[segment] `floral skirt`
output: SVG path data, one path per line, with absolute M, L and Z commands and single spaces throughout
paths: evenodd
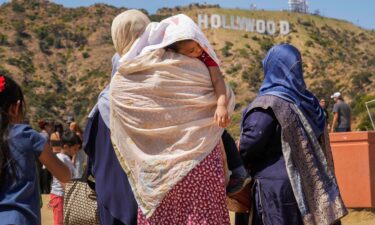
M 150 218 L 146 219 L 139 208 L 138 213 L 138 225 L 201 225 L 205 224 L 222 225 L 230 225 L 229 215 L 226 203 L 226 197 L 224 171 L 220 145 L 217 145 L 213 151 L 169 192 Z

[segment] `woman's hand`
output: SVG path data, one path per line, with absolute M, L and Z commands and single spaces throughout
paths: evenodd
M 230 119 L 228 113 L 227 107 L 226 107 L 222 105 L 218 105 L 216 110 L 215 113 L 214 119 L 218 126 L 222 128 L 224 128 L 228 126 L 230 122 Z

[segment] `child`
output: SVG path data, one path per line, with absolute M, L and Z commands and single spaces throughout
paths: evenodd
M 41 224 L 40 203 L 36 164 L 37 159 L 46 166 L 51 173 L 64 183 L 70 181 L 70 173 L 68 168 L 62 163 L 57 158 L 51 151 L 46 139 L 28 125 L 20 123 L 24 120 L 25 104 L 23 94 L 19 85 L 8 76 L 0 75 L 0 212 L 1 224 L 12 224 L 35 225 Z
M 74 166 L 72 161 L 70 157 L 72 157 L 76 154 L 79 149 L 80 145 L 80 140 L 78 136 L 74 133 L 69 131 L 69 132 L 63 134 L 61 138 L 63 147 L 60 153 L 55 154 L 69 169 L 72 175 L 74 172 Z M 64 184 L 55 177 L 54 176 L 52 181 L 50 198 L 49 207 L 53 208 L 54 220 L 54 225 L 63 225 L 63 216 L 64 194 L 65 194 L 64 189 Z
M 230 120 L 228 113 L 227 106 L 226 87 L 219 67 L 216 63 L 203 49 L 196 41 L 192 40 L 183 40 L 174 43 L 167 47 L 173 50 L 178 53 L 191 57 L 200 59 L 207 67 L 209 71 L 210 75 L 215 91 L 217 98 L 217 107 L 215 112 L 214 119 L 220 127 L 225 128 L 229 124 Z
M 230 123 L 230 119 L 228 115 L 227 104 L 226 89 L 222 74 L 218 65 L 203 49 L 198 42 L 191 40 L 183 40 L 174 43 L 167 47 L 178 53 L 191 57 L 200 59 L 208 68 L 217 98 L 217 106 L 214 119 L 220 127 L 225 128 Z M 239 155 L 236 145 L 232 137 L 225 131 L 224 131 L 222 138 L 228 161 L 228 166 L 232 173 L 227 188 L 227 192 L 229 196 L 236 194 L 246 185 L 251 181 Z

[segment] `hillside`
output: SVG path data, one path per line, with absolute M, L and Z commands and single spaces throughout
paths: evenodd
M 11 74 L 22 85 L 27 97 L 28 113 L 31 123 L 35 123 L 40 118 L 62 118 L 71 113 L 84 125 L 84 119 L 93 105 L 100 90 L 108 83 L 111 67 L 110 61 L 114 52 L 110 34 L 111 19 L 126 8 L 117 8 L 106 5 L 95 5 L 85 8 L 68 8 L 44 1 L 26 0 L 3 4 L 0 8 L 0 72 Z M 151 20 L 159 20 L 167 16 L 182 12 L 197 20 L 197 13 L 241 16 L 259 19 L 278 20 L 288 20 L 292 31 L 286 37 L 277 33 L 273 36 L 244 31 L 221 29 L 209 29 L 204 31 L 213 45 L 222 62 L 222 70 L 225 74 L 226 80 L 234 90 L 237 96 L 237 106 L 230 131 L 237 137 L 241 110 L 254 98 L 263 78 L 261 62 L 267 50 L 274 44 L 288 42 L 293 44 L 301 50 L 304 62 L 306 80 L 309 87 L 317 96 L 327 98 L 335 91 L 341 91 L 347 101 L 352 104 L 355 124 L 359 129 L 369 128 L 369 122 L 366 116 L 363 103 L 369 99 L 375 99 L 375 89 L 373 84 L 375 77 L 375 32 L 362 29 L 344 21 L 317 16 L 285 12 L 251 11 L 232 9 L 222 9 L 215 6 L 203 7 L 196 4 L 185 7 L 179 7 L 172 9 L 163 8 L 155 15 L 151 15 Z

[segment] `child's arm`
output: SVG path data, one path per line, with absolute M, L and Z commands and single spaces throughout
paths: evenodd
M 218 125 L 223 128 L 227 126 L 230 122 L 227 109 L 227 104 L 226 89 L 223 77 L 219 67 L 217 66 L 210 66 L 208 68 L 215 91 L 217 98 L 217 108 L 215 114 L 215 118 L 214 118 Z
M 51 151 L 49 144 L 46 144 L 43 151 L 42 152 L 39 157 L 40 162 L 44 165 L 45 165 L 48 170 L 52 173 L 52 175 L 56 177 L 60 182 L 65 183 L 69 182 L 71 178 L 71 173 L 69 169 L 63 162 L 59 160 L 55 154 Z

